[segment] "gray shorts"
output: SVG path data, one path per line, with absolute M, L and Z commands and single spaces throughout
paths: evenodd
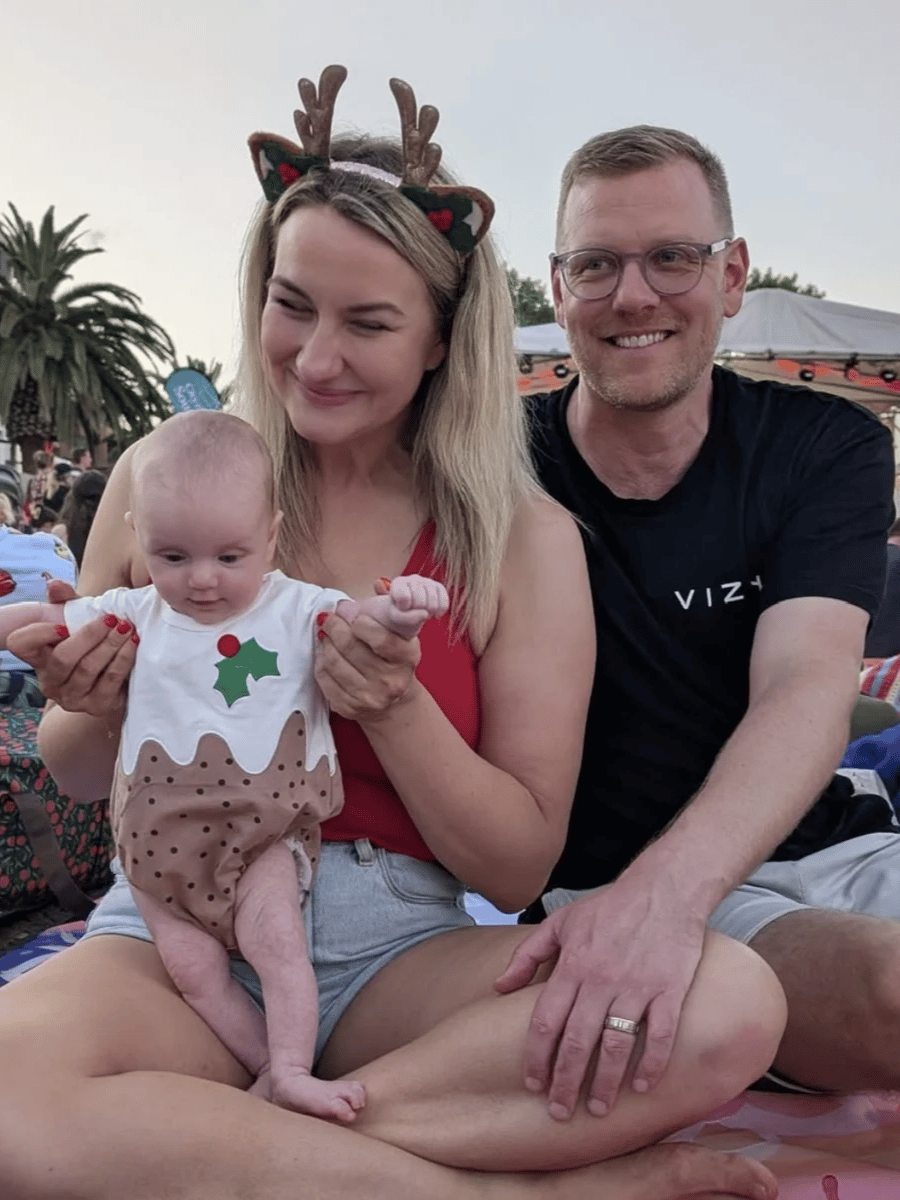
M 437 863 L 429 863 L 372 846 L 367 839 L 352 842 L 323 842 L 314 886 L 304 909 L 307 937 L 318 986 L 320 1023 L 315 1056 L 319 1056 L 341 1016 L 368 981 L 404 950 L 437 934 L 476 924 L 463 907 L 463 887 Z M 113 864 L 115 881 L 89 917 L 85 937 L 114 934 L 152 941 L 117 862 Z M 261 1010 L 263 1002 L 259 977 L 246 961 L 235 955 L 230 970 Z
M 818 909 L 861 914 L 900 920 L 900 831 L 887 831 L 860 836 L 796 860 L 764 863 L 743 885 L 732 891 L 712 913 L 708 923 L 710 928 L 747 944 L 767 925 L 785 914 L 808 909 Z M 548 914 L 589 892 L 556 888 L 542 898 Z

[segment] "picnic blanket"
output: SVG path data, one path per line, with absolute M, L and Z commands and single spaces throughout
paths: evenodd
M 694 1141 L 714 1149 L 745 1154 L 764 1162 L 779 1179 L 781 1200 L 900 1200 L 900 1092 L 833 1098 L 747 1092 L 690 1128 L 674 1135 L 674 1140 Z M 0 957 L 0 987 L 77 941 L 85 926 L 81 921 L 47 930 L 32 941 Z M 485 902 L 476 897 L 471 905 L 479 920 L 489 914 Z

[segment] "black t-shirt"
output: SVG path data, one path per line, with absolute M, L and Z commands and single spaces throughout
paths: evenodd
M 891 435 L 873 415 L 845 400 L 803 388 L 753 381 L 716 367 L 709 433 L 684 477 L 664 496 L 656 501 L 618 498 L 598 480 L 573 446 L 564 415 L 578 379 L 562 390 L 532 398 L 532 442 L 538 472 L 547 490 L 582 520 L 598 633 L 597 662 L 582 764 L 566 847 L 548 886 L 589 888 L 612 880 L 693 796 L 747 708 L 749 691 L 748 667 L 757 619 L 764 609 L 786 599 L 808 596 L 834 597 L 874 613 L 884 587 L 886 531 L 892 521 L 894 468 Z M 797 857 L 860 830 L 848 828 L 846 781 L 838 780 L 774 857 Z M 891 816 L 882 801 L 874 824 L 889 828 Z

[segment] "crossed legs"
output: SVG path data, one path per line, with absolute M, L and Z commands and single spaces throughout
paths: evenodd
M 525 998 L 491 996 L 481 984 L 499 972 L 518 930 L 482 930 L 486 937 L 443 936 L 450 944 L 392 964 L 393 984 L 407 986 L 405 1003 L 380 976 L 357 998 L 332 1040 L 331 1066 L 342 1059 L 367 1088 L 370 1100 L 353 1130 L 289 1112 L 242 1092 L 252 1079 L 175 990 L 152 945 L 123 937 L 99 937 L 83 942 L 0 991 L 0 1174 L 6 1200 L 251 1200 L 295 1200 L 301 1193 L 332 1200 L 360 1194 L 376 1200 L 676 1200 L 700 1196 L 775 1197 L 774 1182 L 762 1166 L 686 1145 L 658 1146 L 606 1162 L 599 1161 L 655 1139 L 738 1091 L 766 1066 L 780 1035 L 784 1004 L 768 970 L 746 949 L 713 937 L 691 994 L 669 1088 L 643 1097 L 629 1092 L 607 1119 L 581 1112 L 568 1123 L 553 1122 L 521 1085 L 518 1057 L 524 1034 Z M 380 1041 L 385 1057 L 356 1070 Z

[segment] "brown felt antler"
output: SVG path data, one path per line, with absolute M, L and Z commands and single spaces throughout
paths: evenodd
M 418 113 L 414 92 L 406 82 L 397 78 L 391 78 L 389 85 L 398 106 L 401 122 L 402 150 L 404 162 L 402 183 L 426 188 L 440 164 L 442 151 L 440 146 L 430 140 L 438 124 L 439 112 L 433 105 L 424 105 Z
M 332 122 L 336 97 L 347 76 L 347 69 L 341 65 L 330 65 L 323 70 L 320 77 L 318 91 L 311 80 L 302 77 L 297 83 L 303 110 L 294 110 L 295 127 L 306 155 L 329 159 Z

